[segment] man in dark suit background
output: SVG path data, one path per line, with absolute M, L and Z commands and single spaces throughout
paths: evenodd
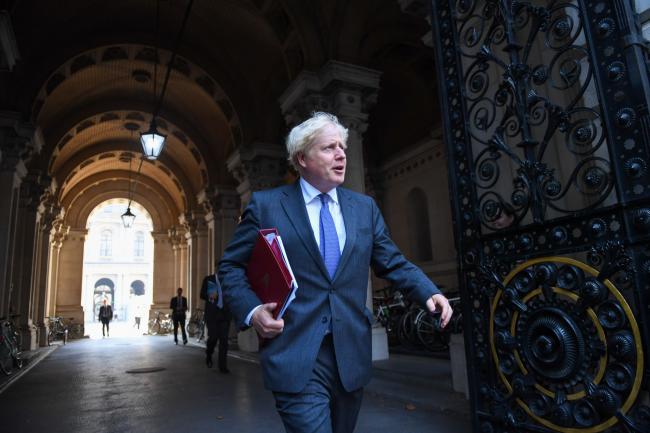
M 102 333 L 103 337 L 109 336 L 109 324 L 113 317 L 113 313 L 112 306 L 108 304 L 107 299 L 103 299 L 103 304 L 99 310 L 99 318 L 102 324 Z
M 224 301 L 220 283 L 216 274 L 218 262 L 215 265 L 215 273 L 207 276 L 203 280 L 200 292 L 200 297 L 205 300 L 205 322 L 208 332 L 208 338 L 206 344 L 206 364 L 209 369 L 213 366 L 212 356 L 218 340 L 219 345 L 218 352 L 218 366 L 221 373 L 229 373 L 227 366 L 228 337 L 230 324 L 232 316 Z
M 187 337 L 185 327 L 186 317 L 186 313 L 188 309 L 187 297 L 182 296 L 183 289 L 179 287 L 177 290 L 177 296 L 171 298 L 170 304 L 170 308 L 172 311 L 172 317 L 174 328 L 174 340 L 175 344 L 178 344 L 177 336 L 179 325 L 182 332 L 183 344 L 187 344 Z
M 348 433 L 353 432 L 361 404 L 363 388 L 371 377 L 371 327 L 374 317 L 366 307 L 369 266 L 380 277 L 390 281 L 392 287 L 429 310 L 441 312 L 441 325 L 445 326 L 453 313 L 448 301 L 420 269 L 407 261 L 390 238 L 379 209 L 370 197 L 339 187 L 345 179 L 347 131 L 334 115 L 316 112 L 312 117 L 293 129 L 286 140 L 289 159 L 302 178 L 296 183 L 253 194 L 236 231 L 219 264 L 219 275 L 227 304 L 241 327 L 253 326 L 262 337 L 269 339 L 259 354 L 265 386 L 273 392 L 277 409 L 288 432 Z M 260 228 L 278 228 L 298 284 L 296 297 L 281 320 L 276 320 L 271 316 L 276 304 L 263 304 L 251 289 L 246 276 L 246 268 Z

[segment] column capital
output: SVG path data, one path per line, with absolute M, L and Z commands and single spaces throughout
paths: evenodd
M 253 144 L 248 148 L 235 150 L 230 156 L 227 161 L 227 167 L 239 183 L 237 190 L 241 198 L 241 203 L 246 203 L 250 197 L 250 194 L 255 191 L 271 188 L 282 184 L 287 171 L 287 160 L 286 151 L 283 146 L 266 143 L 258 142 Z
M 40 203 L 37 212 L 37 220 L 40 224 L 41 230 L 49 232 L 56 218 L 62 218 L 62 208 L 56 196 L 52 191 L 51 188 L 46 188 L 40 198 Z
M 189 239 L 193 237 L 206 231 L 207 229 L 205 218 L 205 212 L 198 210 L 188 212 L 184 213 L 179 216 L 179 222 L 181 226 L 185 229 L 185 237 Z
M 319 72 L 307 71 L 301 72 L 280 97 L 281 110 L 288 125 L 295 125 L 308 116 L 311 111 L 317 110 L 330 112 L 337 115 L 344 122 L 346 127 L 355 129 L 366 122 L 369 109 L 376 103 L 377 95 L 380 85 L 381 72 L 376 70 L 337 61 L 328 61 Z M 362 122 L 354 121 L 358 116 Z
M 167 234 L 168 238 L 172 245 L 172 249 L 178 249 L 180 245 L 186 242 L 185 237 L 185 229 L 180 226 L 173 226 L 167 230 Z
M 211 220 L 217 215 L 227 213 L 230 211 L 239 211 L 240 207 L 240 199 L 239 194 L 236 189 L 225 187 L 218 187 L 208 186 L 197 195 L 197 202 L 203 206 L 206 212 L 205 216 L 206 220 Z
M 57 217 L 52 223 L 52 227 L 50 231 L 50 243 L 56 248 L 61 248 L 65 240 L 70 229 L 70 227 L 63 224 L 63 218 Z
M 39 171 L 33 171 L 28 173 L 21 184 L 20 199 L 20 206 L 33 211 L 37 211 L 40 206 L 42 197 L 51 180 L 48 176 L 44 175 Z
M 21 177 L 25 175 L 24 163 L 41 150 L 44 140 L 40 128 L 36 128 L 32 123 L 23 121 L 22 117 L 19 113 L 10 111 L 0 111 L 0 170 L 5 171 L 17 170 L 23 173 Z

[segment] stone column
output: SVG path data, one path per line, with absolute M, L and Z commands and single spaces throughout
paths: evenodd
M 154 244 L 153 275 L 152 302 L 151 311 L 158 311 L 169 312 L 169 307 L 170 299 L 174 296 L 177 286 L 175 278 L 176 269 L 175 262 L 175 251 L 173 245 L 173 240 L 168 232 L 152 232 Z M 153 318 L 150 311 L 149 317 Z
M 188 299 L 188 305 L 190 309 L 198 308 L 200 301 L 199 294 L 201 285 L 203 278 L 210 272 L 211 274 L 212 265 L 208 266 L 208 229 L 205 218 L 205 214 L 199 211 L 192 211 L 180 216 L 179 221 L 184 227 L 186 231 L 185 236 L 188 248 L 188 256 L 187 268 L 188 272 L 187 284 L 184 288 L 184 292 Z
M 231 239 L 237 224 L 240 213 L 240 200 L 239 195 L 236 190 L 225 188 L 216 188 L 214 189 L 206 189 L 199 194 L 199 202 L 203 205 L 206 210 L 205 218 L 208 231 L 208 268 L 209 272 L 213 271 L 215 263 L 220 259 L 227 245 Z
M 0 143 L 2 147 L 0 165 L 0 197 L 3 197 L 4 204 L 0 208 L 0 285 L 0 316 L 7 316 L 14 309 L 10 304 L 11 293 L 13 289 L 11 279 L 13 249 L 17 210 L 19 195 L 19 188 L 26 171 L 24 164 L 20 156 L 25 149 L 25 141 L 11 140 L 9 138 L 0 136 Z
M 336 115 L 341 123 L 348 129 L 346 178 L 343 186 L 361 193 L 365 192 L 365 172 L 363 150 L 363 134 L 366 130 L 369 110 L 376 102 L 379 86 L 381 73 L 375 70 L 331 60 L 318 72 L 302 71 L 280 98 L 281 109 L 289 126 L 300 123 L 313 111 L 325 111 Z M 373 360 L 388 359 L 387 335 L 384 327 L 375 327 L 373 331 Z M 372 312 L 372 285 L 369 277 L 367 287 L 367 306 Z
M 26 174 L 25 162 L 42 147 L 42 137 L 39 130 L 35 129 L 31 124 L 21 121 L 20 113 L 2 111 L 0 115 L 0 195 L 4 202 L 0 209 L 0 316 L 5 316 L 16 311 L 11 301 L 13 286 L 13 262 L 16 230 L 20 189 L 20 185 Z
M 81 302 L 83 271 L 83 263 L 84 245 L 88 230 L 81 228 L 69 228 L 63 241 L 59 254 L 57 280 L 55 315 L 68 319 L 73 319 L 75 323 L 84 324 L 84 313 Z
M 47 346 L 47 325 L 44 319 L 48 314 L 48 288 L 53 291 L 53 288 L 49 288 L 48 279 L 49 271 L 48 267 L 50 258 L 50 239 L 51 233 L 55 219 L 60 215 L 61 209 L 59 204 L 50 190 L 48 190 L 43 194 L 38 210 L 36 224 L 36 235 L 34 259 L 34 264 L 32 268 L 32 290 L 33 296 L 32 309 L 32 316 L 38 329 L 37 332 L 39 346 Z
M 18 211 L 18 218 L 16 226 L 16 239 L 14 251 L 11 258 L 13 273 L 12 278 L 13 292 L 11 304 L 15 306 L 17 313 L 21 315 L 17 320 L 19 329 L 22 334 L 23 350 L 33 350 L 37 347 L 36 334 L 36 328 L 32 314 L 32 303 L 34 302 L 31 281 L 35 255 L 36 237 L 38 231 L 37 224 L 37 210 L 40 203 L 40 198 L 46 186 L 41 180 L 40 174 L 30 172 L 22 183 Z
M 252 192 L 278 186 L 283 183 L 287 170 L 287 156 L 286 149 L 282 146 L 259 142 L 251 144 L 250 148 L 238 149 L 228 158 L 227 163 L 228 168 L 238 182 L 237 192 L 240 198 L 241 207 L 242 211 L 250 200 Z M 251 328 L 243 332 L 238 333 L 238 345 L 241 350 L 248 351 L 258 351 L 258 339 L 254 330 Z M 226 243 L 230 240 L 231 232 Z M 230 226 L 225 229 L 230 231 Z
M 235 150 L 227 160 L 227 167 L 239 183 L 237 189 L 241 202 L 241 207 L 243 210 L 250 200 L 252 192 L 267 189 L 278 186 L 282 184 L 287 171 L 287 158 L 286 149 L 282 146 L 259 142 L 251 144 L 250 148 Z

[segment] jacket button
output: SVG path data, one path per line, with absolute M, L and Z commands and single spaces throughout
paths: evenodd
M 323 316 L 321 320 L 324 324 L 328 322 L 328 318 L 325 316 Z

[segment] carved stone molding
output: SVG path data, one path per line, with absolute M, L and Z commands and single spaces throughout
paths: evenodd
M 265 143 L 254 143 L 251 148 L 237 150 L 227 159 L 227 167 L 239 183 L 237 190 L 241 198 L 241 202 L 247 202 L 251 192 L 271 188 L 280 185 L 283 181 L 287 168 L 286 151 L 281 146 Z
M 371 69 L 335 61 L 330 61 L 317 73 L 310 71 L 301 72 L 279 99 L 285 120 L 289 126 L 295 125 L 306 118 L 313 111 L 326 111 L 337 115 L 345 126 L 356 131 L 360 134 L 365 132 L 368 111 L 376 102 L 381 73 Z
M 234 211 L 238 212 L 240 208 L 240 197 L 236 190 L 230 188 L 212 187 L 207 187 L 197 195 L 197 201 L 205 209 L 207 221 L 217 215 L 228 213 Z

